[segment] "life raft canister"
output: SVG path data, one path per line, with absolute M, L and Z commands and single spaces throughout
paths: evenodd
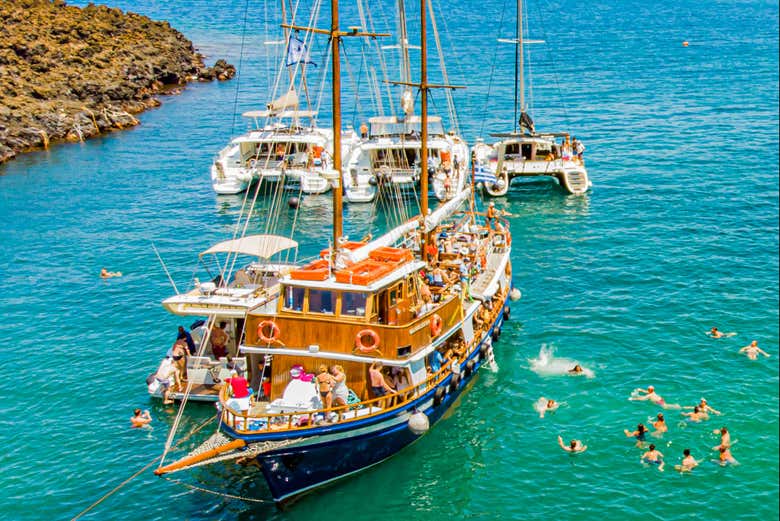
M 275 341 L 279 338 L 281 331 L 278 325 L 274 322 L 270 320 L 264 320 L 258 325 L 257 332 L 258 336 L 260 340 L 266 343 L 271 343 Z M 266 330 L 268 332 L 266 335 Z
M 355 345 L 356 349 L 362 352 L 366 353 L 371 352 L 375 350 L 379 347 L 380 342 L 380 338 L 378 334 L 374 330 L 370 329 L 364 329 L 357 334 L 355 338 Z M 365 337 L 369 337 L 371 339 L 371 343 L 367 345 L 363 342 Z

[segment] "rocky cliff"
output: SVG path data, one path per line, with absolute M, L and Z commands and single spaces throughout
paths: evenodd
M 104 132 L 136 125 L 139 121 L 132 115 L 159 104 L 156 94 L 173 92 L 190 80 L 230 79 L 235 73 L 235 68 L 221 59 L 212 67 L 204 67 L 203 57 L 196 52 L 191 42 L 165 22 L 157 22 L 143 16 L 113 8 L 92 5 L 82 8 L 67 5 L 61 0 L 0 0 L 0 163 L 20 152 L 49 145 L 53 142 L 82 140 Z

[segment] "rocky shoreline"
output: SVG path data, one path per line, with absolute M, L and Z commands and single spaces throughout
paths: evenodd
M 207 68 L 191 42 L 165 22 L 158 22 L 137 14 L 103 6 L 90 5 L 83 8 L 68 6 L 63 0 L 3 0 L 0 4 L 0 164 L 25 151 L 48 147 L 51 143 L 83 140 L 103 133 L 138 125 L 135 114 L 160 104 L 157 95 L 176 93 L 189 81 L 227 80 L 235 76 L 235 68 L 221 59 Z

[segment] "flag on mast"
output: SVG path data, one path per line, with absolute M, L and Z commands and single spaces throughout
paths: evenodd
M 287 54 L 286 66 L 291 66 L 299 63 L 310 64 L 317 67 L 317 64 L 311 60 L 308 49 L 305 44 L 304 41 L 294 36 L 290 36 Z

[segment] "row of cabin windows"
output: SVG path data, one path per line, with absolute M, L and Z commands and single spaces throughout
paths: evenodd
M 343 292 L 287 286 L 285 287 L 283 309 L 287 311 L 305 312 L 329 315 L 339 315 L 359 317 L 364 317 L 366 312 L 368 297 L 367 293 Z
M 388 316 L 404 297 L 404 284 L 400 282 L 379 293 L 375 298 L 366 293 L 327 290 L 289 286 L 284 287 L 284 298 L 282 309 L 286 311 L 305 312 L 312 314 L 334 315 L 356 317 L 365 317 L 368 310 L 373 314 L 371 318 L 380 323 L 388 323 Z

